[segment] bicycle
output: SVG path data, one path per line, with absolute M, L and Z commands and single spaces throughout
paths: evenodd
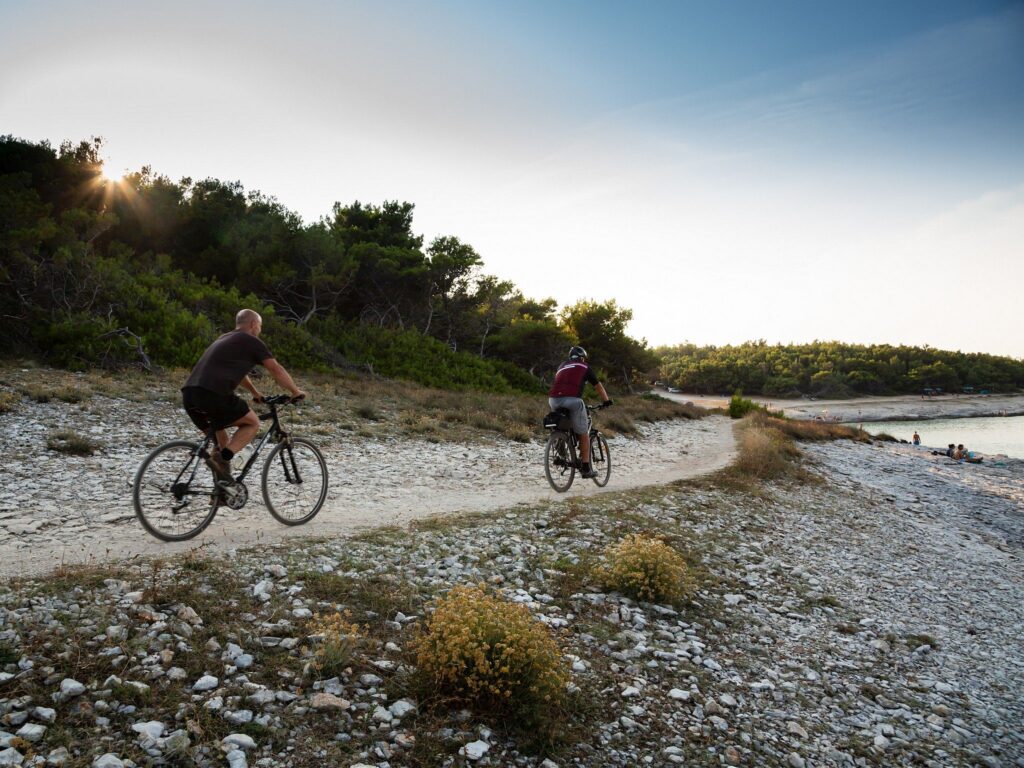
M 550 485 L 557 492 L 562 493 L 569 489 L 580 466 L 577 460 L 578 437 L 571 428 L 568 411 L 564 409 L 559 409 L 549 415 L 559 417 L 555 419 L 545 419 L 544 424 L 545 428 L 552 430 L 545 448 L 545 474 Z M 593 480 L 598 487 L 605 487 L 610 479 L 611 467 L 610 449 L 603 434 L 593 426 L 593 412 L 608 407 L 603 405 L 587 405 L 588 421 L 591 450 L 591 466 L 597 473 Z
M 182 440 L 169 442 L 153 450 L 139 466 L 133 484 L 133 502 L 136 515 L 144 528 L 155 537 L 164 541 L 183 541 L 195 537 L 210 524 L 222 504 L 233 510 L 243 509 L 249 497 L 244 481 L 267 443 L 273 443 L 262 469 L 261 488 L 263 499 L 272 516 L 285 525 L 301 525 L 312 519 L 320 510 L 326 498 L 328 483 L 328 473 L 326 463 L 319 449 L 308 439 L 293 436 L 282 428 L 277 407 L 297 402 L 285 394 L 262 399 L 271 410 L 259 416 L 260 421 L 271 421 L 270 426 L 256 442 L 240 473 L 232 481 L 218 480 L 206 462 L 216 445 L 215 429 L 208 429 L 201 443 Z

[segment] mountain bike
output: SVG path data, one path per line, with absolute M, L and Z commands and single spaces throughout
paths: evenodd
M 208 428 L 201 443 L 182 440 L 169 442 L 153 450 L 139 466 L 133 483 L 133 500 L 135 512 L 142 525 L 150 534 L 164 541 L 183 541 L 195 537 L 209 525 L 221 504 L 235 510 L 243 509 L 250 496 L 244 482 L 265 446 L 272 444 L 262 469 L 261 484 L 262 497 L 272 516 L 284 525 L 298 525 L 308 522 L 319 512 L 326 498 L 328 483 L 328 473 L 326 463 L 319 449 L 308 439 L 293 436 L 282 428 L 277 408 L 297 402 L 286 394 L 262 399 L 271 410 L 259 416 L 260 421 L 271 421 L 268 430 L 256 438 L 254 448 L 240 472 L 232 481 L 218 480 L 206 461 L 217 447 L 215 430 Z
M 561 417 L 556 420 L 545 420 L 544 427 L 551 430 L 545 449 L 545 472 L 548 482 L 555 491 L 560 493 L 568 490 L 572 484 L 580 464 L 577 459 L 579 442 L 577 436 L 572 429 L 567 409 L 559 409 L 553 413 Z M 606 438 L 593 424 L 593 413 L 607 406 L 600 405 L 587 405 L 588 421 L 591 449 L 591 467 L 597 474 L 592 480 L 600 487 L 604 487 L 609 481 L 611 470 L 611 457 Z

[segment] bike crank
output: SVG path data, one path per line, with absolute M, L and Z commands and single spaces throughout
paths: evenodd
M 240 510 L 245 506 L 248 500 L 248 492 L 246 486 L 241 483 L 235 483 L 228 485 L 222 481 L 218 483 L 221 493 L 221 500 L 227 507 L 233 510 Z

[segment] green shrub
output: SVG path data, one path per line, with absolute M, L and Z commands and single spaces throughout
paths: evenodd
M 737 390 L 730 400 L 729 407 L 729 414 L 731 418 L 736 419 L 742 418 L 753 411 L 764 410 L 763 406 L 758 405 L 751 400 L 742 397 L 742 392 Z
M 415 331 L 406 331 L 327 320 L 311 323 L 311 329 L 350 363 L 366 366 L 376 374 L 413 381 L 432 388 L 460 390 L 470 389 L 498 393 L 521 391 L 535 393 L 540 392 L 540 381 L 510 363 L 483 359 L 473 354 L 454 351 L 443 342 Z
M 640 534 L 631 534 L 605 550 L 605 564 L 598 569 L 598 575 L 605 587 L 636 599 L 658 603 L 676 603 L 691 594 L 695 587 L 684 559 L 679 553 L 659 539 Z
M 435 602 L 435 608 L 414 644 L 418 669 L 427 687 L 438 695 L 483 715 L 500 718 L 510 717 L 526 732 L 548 738 L 560 715 L 569 678 L 559 646 L 546 626 L 535 619 L 525 606 L 508 602 L 487 593 L 480 587 L 458 586 Z

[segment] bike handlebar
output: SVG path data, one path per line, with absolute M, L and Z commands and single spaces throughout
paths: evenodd
M 610 406 L 603 404 L 597 404 L 595 405 L 586 405 L 586 409 L 591 412 L 604 409 Z
M 260 402 L 267 405 L 274 406 L 292 404 L 296 403 L 304 399 L 304 395 L 297 397 L 282 394 L 268 397 L 263 397 Z

